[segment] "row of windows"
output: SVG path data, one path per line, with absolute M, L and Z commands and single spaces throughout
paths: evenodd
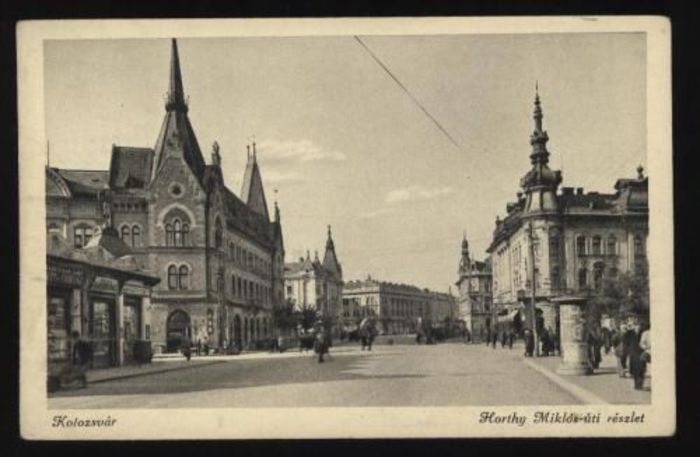
M 271 265 L 270 262 L 258 256 L 254 253 L 247 250 L 246 249 L 231 242 L 228 249 L 228 256 L 235 264 L 240 266 L 245 269 L 249 269 L 266 277 L 270 276 Z
M 576 237 L 576 253 L 580 256 L 589 254 L 592 255 L 617 255 L 617 240 L 614 235 L 610 235 L 605 242 L 605 252 L 603 249 L 603 238 L 597 234 L 590 238 L 590 245 L 586 236 L 580 235 Z M 634 256 L 645 256 L 645 251 L 644 240 L 642 234 L 636 234 L 634 237 Z
M 175 290 L 186 290 L 190 288 L 190 279 L 191 273 L 189 269 L 186 265 L 182 265 L 178 267 L 174 265 L 168 266 L 167 275 L 167 279 L 168 289 Z
M 190 228 L 189 223 L 178 218 L 174 218 L 165 224 L 166 240 L 166 246 L 173 247 L 182 247 L 190 245 Z
M 232 295 L 239 298 L 248 299 L 254 299 L 259 300 L 266 304 L 270 302 L 271 292 L 270 287 L 256 283 L 234 275 L 231 276 L 231 287 Z

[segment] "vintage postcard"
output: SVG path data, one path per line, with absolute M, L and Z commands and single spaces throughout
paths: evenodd
M 676 428 L 671 111 L 670 21 L 660 17 L 507 17 L 503 18 L 33 21 L 18 24 L 21 305 L 21 434 L 28 439 L 132 440 L 147 439 L 460 437 L 611 437 L 672 435 Z

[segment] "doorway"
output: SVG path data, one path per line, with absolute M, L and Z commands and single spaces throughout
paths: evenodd
M 191 335 L 190 322 L 190 318 L 188 314 L 181 310 L 176 310 L 169 315 L 167 322 L 167 338 L 166 342 L 167 352 L 175 352 L 179 350 L 185 340 L 189 340 Z

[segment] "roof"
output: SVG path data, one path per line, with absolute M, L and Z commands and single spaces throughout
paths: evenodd
M 100 170 L 79 170 L 59 169 L 53 168 L 63 179 L 66 183 L 70 191 L 73 196 L 84 195 L 94 196 L 101 191 L 109 189 L 109 172 Z
M 253 237 L 261 243 L 270 246 L 274 245 L 273 234 L 273 224 L 262 215 L 254 211 L 250 208 L 229 189 L 223 186 L 223 197 L 226 220 L 228 226 L 236 229 Z
M 265 217 L 266 220 L 269 220 L 269 216 L 262 180 L 256 158 L 255 151 L 253 154 L 249 155 L 244 176 L 241 194 L 241 199 L 254 211 Z
M 118 146 L 114 145 L 112 149 L 112 156 L 110 165 L 109 180 L 110 187 L 115 188 L 143 188 L 147 187 L 151 176 L 154 157 L 154 150 L 149 148 L 130 147 Z

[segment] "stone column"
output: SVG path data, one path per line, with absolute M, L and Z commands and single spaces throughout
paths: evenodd
M 82 291 L 79 287 L 74 289 L 72 289 L 72 293 L 70 309 L 70 332 L 76 331 L 82 334 L 82 326 L 81 322 L 82 314 Z
M 588 362 L 587 351 L 587 345 L 584 336 L 585 321 L 584 308 L 586 303 L 586 299 L 582 297 L 566 296 L 551 300 L 559 304 L 560 314 L 560 332 L 562 359 L 560 364 L 556 371 L 560 374 L 565 375 L 576 375 L 591 374 L 592 370 Z
M 147 325 L 150 329 L 151 321 L 151 300 L 150 296 L 142 296 L 141 300 L 140 315 L 141 328 L 139 330 L 139 335 L 141 339 L 147 339 L 146 331 Z M 151 339 L 150 335 L 148 335 L 148 339 Z
M 124 294 L 120 291 L 117 296 L 116 303 L 115 314 L 116 342 L 116 347 L 117 355 L 116 353 L 117 366 L 122 366 L 124 363 L 124 325 L 123 321 L 124 317 Z

